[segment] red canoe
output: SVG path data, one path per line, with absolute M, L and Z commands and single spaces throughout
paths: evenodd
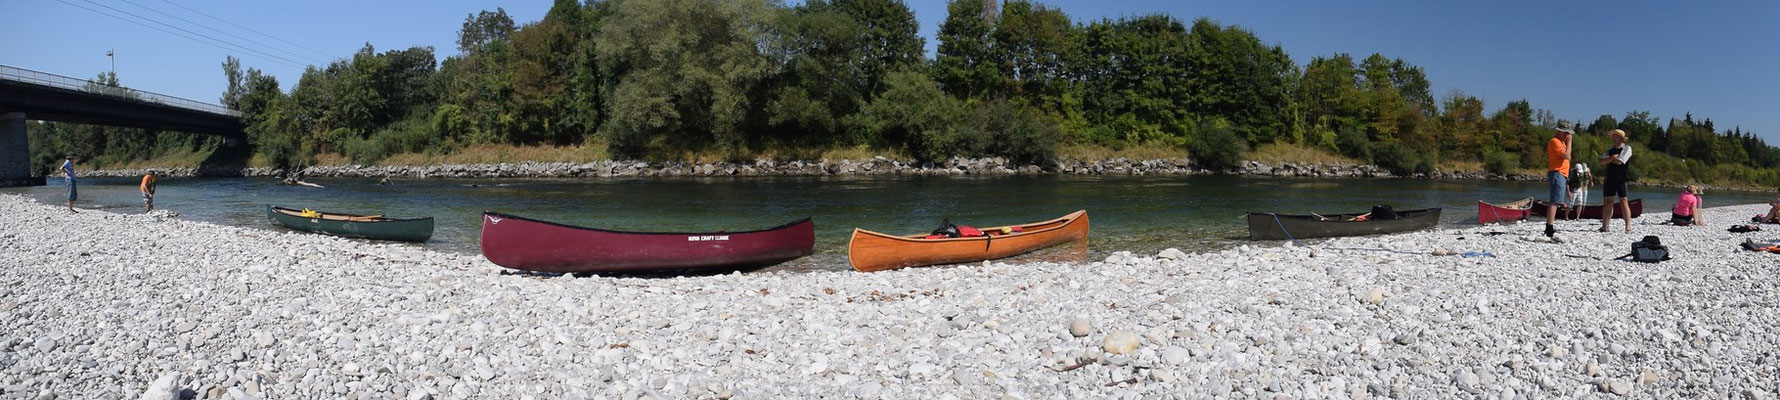
M 501 267 L 542 272 L 626 272 L 737 268 L 775 264 L 811 254 L 814 243 L 813 222 L 808 218 L 777 227 L 757 231 L 690 233 L 624 232 L 574 226 L 485 211 L 480 245 L 486 258 Z
M 1531 218 L 1539 219 L 1543 219 L 1551 204 L 1545 201 L 1535 201 L 1530 209 L 1531 213 Z M 1580 215 L 1580 219 L 1600 219 L 1602 216 L 1602 206 L 1596 205 L 1582 207 Z M 1631 211 L 1631 217 L 1635 218 L 1641 216 L 1643 209 L 1642 199 L 1631 199 L 1628 203 L 1629 210 Z M 1560 206 L 1557 219 L 1571 219 L 1568 214 L 1571 208 L 1567 206 Z M 1615 208 L 1615 213 L 1614 218 L 1622 218 L 1619 210 Z
M 1478 201 L 1478 221 L 1479 225 L 1507 221 L 1517 221 L 1527 219 L 1534 198 L 1528 197 L 1513 202 L 1494 204 L 1485 202 L 1481 200 Z

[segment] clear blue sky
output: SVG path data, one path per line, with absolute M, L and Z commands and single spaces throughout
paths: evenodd
M 1484 99 L 1490 111 L 1521 97 L 1566 119 L 1589 121 L 1603 113 L 1618 117 L 1630 110 L 1647 110 L 1665 119 L 1691 112 L 1698 118 L 1711 118 L 1721 130 L 1739 125 L 1780 146 L 1780 26 L 1780 1 L 1696 2 L 1586 2 L 1552 1 L 1471 2 L 1383 1 L 1040 1 L 1060 8 L 1079 22 L 1163 12 L 1188 21 L 1201 16 L 1251 29 L 1266 42 L 1282 44 L 1300 66 L 1315 56 L 1346 52 L 1360 58 L 1375 52 L 1424 67 L 1438 97 L 1455 88 Z M 456 0 L 420 2 L 348 1 L 251 2 L 210 0 L 0 0 L 0 64 L 86 78 L 110 68 L 105 52 L 115 48 L 118 74 L 126 86 L 213 103 L 225 87 L 219 63 L 229 54 L 276 76 L 288 87 L 299 77 L 301 65 L 320 64 L 349 55 L 368 41 L 380 50 L 432 45 L 441 58 L 455 53 L 456 32 L 466 14 L 501 5 L 520 23 L 538 20 L 549 6 L 547 1 L 499 4 Z M 932 49 L 932 35 L 946 14 L 943 0 L 910 0 Z M 287 61 L 222 45 L 218 47 L 171 34 L 197 35 L 131 17 L 126 12 L 275 55 Z M 271 36 L 266 36 L 190 11 L 196 10 Z M 157 29 L 115 19 L 92 10 L 129 18 Z

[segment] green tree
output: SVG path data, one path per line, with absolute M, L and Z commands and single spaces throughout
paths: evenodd
M 934 78 L 947 93 L 959 98 L 973 97 L 988 91 L 1004 79 L 994 61 L 992 50 L 993 21 L 997 18 L 995 8 L 996 0 L 950 0 L 947 4 L 948 13 L 937 34 L 938 46 L 932 74 Z
M 1187 39 L 1187 64 L 1192 72 L 1186 91 L 1189 98 L 1189 108 L 1203 117 L 1222 118 L 1230 122 L 1234 131 L 1251 143 L 1273 142 L 1290 134 L 1290 91 L 1288 87 L 1300 72 L 1281 46 L 1266 46 L 1249 30 L 1235 26 L 1224 27 L 1207 18 L 1199 18 L 1193 23 Z
M 601 27 L 595 41 L 602 68 L 612 73 L 615 81 L 610 100 L 610 118 L 603 129 L 611 134 L 614 153 L 623 156 L 642 156 L 657 139 L 674 148 L 710 148 L 728 152 L 742 149 L 744 122 L 754 104 L 750 95 L 771 68 L 759 45 L 772 19 L 772 6 L 760 0 L 713 2 L 694 0 L 614 0 L 612 15 Z

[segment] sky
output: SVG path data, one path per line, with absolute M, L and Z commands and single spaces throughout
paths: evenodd
M 1605 113 L 1622 118 L 1628 111 L 1643 110 L 1665 119 L 1691 113 L 1698 119 L 1710 118 L 1720 130 L 1740 126 L 1780 146 L 1780 5 L 1773 1 L 1660 2 L 1656 1 L 1328 1 L 1040 0 L 1081 22 L 1164 13 L 1188 21 L 1200 17 L 1249 29 L 1267 43 L 1281 45 L 1301 67 L 1314 57 L 1346 52 L 1360 59 L 1377 52 L 1424 68 L 1437 98 L 1455 90 L 1483 99 L 1489 112 L 1521 98 L 1564 119 L 1588 122 Z M 115 50 L 116 72 L 125 86 L 214 104 L 226 86 L 220 65 L 227 54 L 279 78 L 286 88 L 295 83 L 305 65 L 320 65 L 348 56 L 369 42 L 379 51 L 431 45 L 440 59 L 455 54 L 456 34 L 467 14 L 502 6 L 520 24 L 541 19 L 550 2 L 401 1 L 43 0 L 0 0 L 0 64 L 88 79 L 113 67 L 106 53 Z M 931 53 L 934 34 L 946 13 L 944 0 L 910 0 Z

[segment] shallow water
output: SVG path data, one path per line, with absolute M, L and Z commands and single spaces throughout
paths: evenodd
M 1401 209 L 1444 207 L 1442 226 L 1475 225 L 1476 199 L 1501 202 L 1545 193 L 1543 182 L 1443 181 L 1412 179 L 1232 177 L 1228 176 L 1042 176 L 896 177 L 786 177 L 502 179 L 394 179 L 392 185 L 378 185 L 375 178 L 314 178 L 325 189 L 280 185 L 272 178 L 162 178 L 156 208 L 174 210 L 189 219 L 267 229 L 266 204 L 348 213 L 436 217 L 434 239 L 419 246 L 454 252 L 477 253 L 481 210 L 495 211 L 576 225 L 635 231 L 738 231 L 770 227 L 811 216 L 818 230 L 815 254 L 774 269 L 844 269 L 847 240 L 854 227 L 896 234 L 926 232 L 945 218 L 959 225 L 993 226 L 1047 220 L 1078 209 L 1088 209 L 1092 226 L 1087 256 L 1068 249 L 1039 254 L 1039 258 L 1103 257 L 1106 252 L 1125 250 L 1147 255 L 1171 246 L 1189 251 L 1212 250 L 1247 242 L 1243 212 L 1318 213 L 1363 212 L 1376 203 Z M 121 212 L 141 211 L 141 198 L 134 178 L 82 178 L 78 207 Z M 1646 199 L 1646 212 L 1667 212 L 1680 189 L 1632 187 L 1632 196 Z M 0 193 L 25 193 L 46 203 L 62 204 L 65 189 L 60 179 L 50 179 L 48 187 L 0 188 Z M 1708 206 L 1767 202 L 1769 193 L 1719 192 L 1704 195 Z M 1748 217 L 1707 216 L 1714 225 L 1726 225 Z M 1590 199 L 1599 202 L 1598 186 Z

